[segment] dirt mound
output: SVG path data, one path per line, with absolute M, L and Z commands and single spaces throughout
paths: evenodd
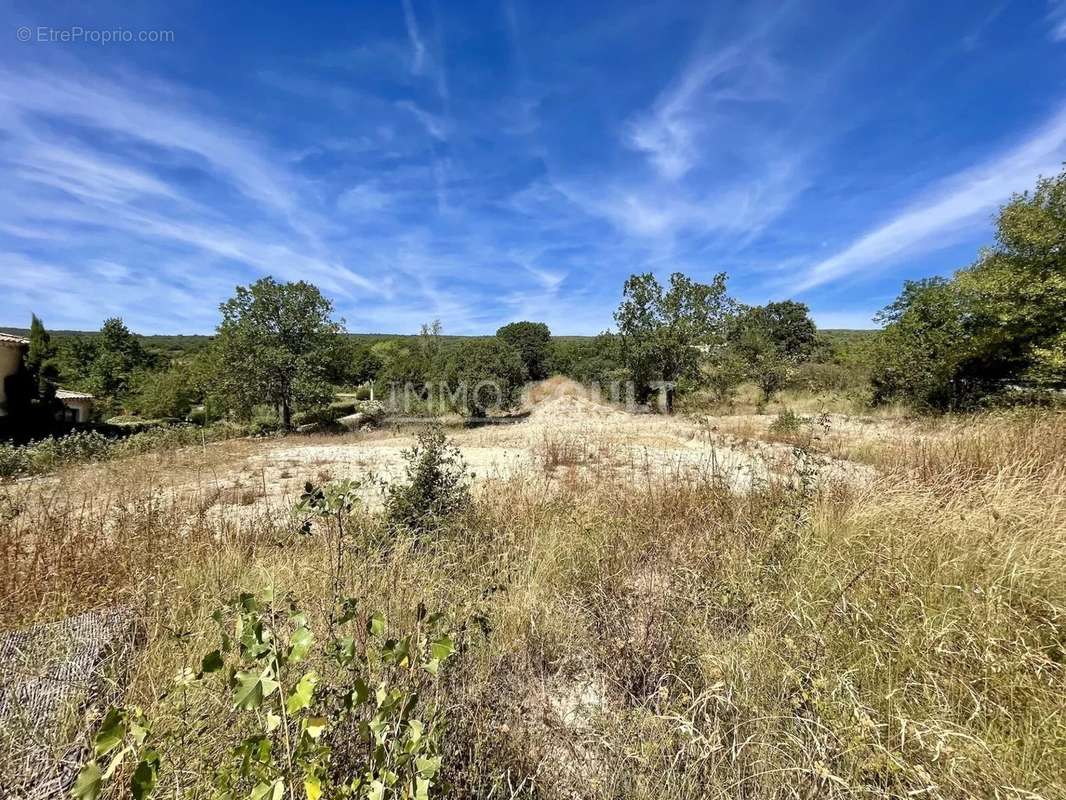
M 554 425 L 577 423 L 588 421 L 600 421 L 621 420 L 628 415 L 604 403 L 577 396 L 563 395 L 540 402 L 534 406 L 530 414 L 530 420 L 548 423 Z
M 619 420 L 626 415 L 620 410 L 609 405 L 598 392 L 563 376 L 554 376 L 529 386 L 523 399 L 523 406 L 530 411 L 530 420 L 557 425 L 588 421 Z
M 531 408 L 548 401 L 562 397 L 579 397 L 590 400 L 594 400 L 589 389 L 581 384 L 567 377 L 557 375 L 526 386 L 523 402 L 524 407 Z

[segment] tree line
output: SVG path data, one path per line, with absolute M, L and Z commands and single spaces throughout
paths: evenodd
M 863 387 L 871 404 L 899 401 L 921 410 L 970 409 L 997 402 L 1051 402 L 1066 389 L 1066 176 L 1064 172 L 1011 199 L 997 214 L 995 243 L 951 277 L 906 282 L 899 297 L 878 315 L 883 329 L 869 340 L 833 340 L 817 330 L 804 304 L 789 300 L 748 307 L 729 296 L 724 272 L 705 283 L 675 272 L 663 286 L 653 273 L 634 274 L 624 283 L 613 330 L 584 340 L 554 338 L 545 323 L 521 320 L 501 327 L 493 337 L 444 338 L 439 321 L 426 324 L 418 336 L 364 341 L 347 336 L 330 300 L 308 282 L 281 283 L 267 277 L 241 288 L 220 307 L 221 319 L 214 337 L 198 350 L 169 356 L 145 347 L 120 319 L 107 319 L 98 334 L 88 338 L 66 337 L 58 347 L 35 316 L 24 366 L 9 394 L 9 405 L 24 412 L 51 407 L 57 383 L 96 394 L 102 414 L 126 412 L 153 418 L 248 418 L 264 407 L 275 409 L 281 426 L 292 427 L 296 414 L 327 405 L 339 388 L 405 386 L 419 395 L 434 386 L 493 384 L 492 405 L 505 408 L 516 400 L 521 385 L 558 373 L 602 385 L 628 383 L 641 403 L 663 391 L 670 411 L 677 396 L 702 392 L 718 403 L 730 402 L 741 383 L 753 383 L 766 401 L 790 385 L 814 389 Z M 451 397 L 456 410 L 479 415 L 489 410 L 482 397 Z

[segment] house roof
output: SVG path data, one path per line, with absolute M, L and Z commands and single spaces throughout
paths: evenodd
M 20 347 L 29 345 L 29 340 L 22 337 L 0 332 L 0 346 Z
M 57 389 L 55 395 L 57 399 L 62 400 L 68 399 L 72 400 L 81 399 L 94 399 L 94 395 L 90 394 L 62 389 Z

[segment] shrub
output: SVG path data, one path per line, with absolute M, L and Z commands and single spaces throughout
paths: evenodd
M 798 366 L 790 376 L 788 383 L 788 388 L 803 390 L 813 393 L 832 392 L 845 392 L 865 384 L 865 377 L 854 370 L 839 364 L 807 362 Z
M 31 465 L 28 449 L 22 446 L 0 442 L 0 479 L 9 479 L 30 471 Z
M 106 460 L 126 456 L 171 449 L 232 438 L 247 433 L 247 429 L 237 426 L 218 425 L 211 428 L 202 428 L 187 424 L 161 425 L 137 432 L 123 438 L 110 438 L 96 431 L 79 431 L 60 437 L 44 439 L 22 445 L 0 443 L 0 479 L 8 479 L 24 474 L 41 474 L 72 464 Z
M 433 426 L 421 432 L 414 447 L 403 452 L 407 482 L 390 486 L 386 502 L 386 516 L 392 525 L 423 533 L 437 529 L 451 516 L 465 507 L 470 498 L 465 465 L 458 448 L 450 444 L 440 426 Z
M 475 340 L 463 341 L 448 362 L 448 382 L 460 393 L 459 410 L 471 415 L 484 416 L 488 410 L 496 408 L 506 409 L 512 406 L 524 381 L 525 371 L 518 351 L 502 340 Z
M 803 423 L 803 418 L 798 415 L 790 409 L 786 409 L 777 416 L 770 426 L 771 433 L 783 436 L 789 436 L 793 435 L 799 431 Z

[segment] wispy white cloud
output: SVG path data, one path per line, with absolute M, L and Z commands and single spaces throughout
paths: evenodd
M 182 108 L 182 100 L 172 88 L 143 81 L 132 82 L 148 87 L 148 91 L 136 96 L 111 81 L 40 72 L 19 73 L 0 72 L 0 104 L 10 115 L 41 114 L 79 121 L 101 130 L 122 131 L 134 138 L 177 153 L 184 153 L 232 180 L 247 196 L 278 210 L 293 211 L 294 195 L 286 175 L 280 172 L 269 158 L 261 157 L 262 147 L 244 132 L 229 129 Z
M 392 195 L 382 189 L 378 181 L 368 181 L 345 190 L 339 197 L 337 203 L 338 210 L 345 214 L 358 215 L 373 215 L 387 208 L 393 201 Z
M 405 25 L 411 46 L 411 57 L 410 72 L 415 75 L 425 75 L 431 79 L 441 100 L 448 101 L 449 95 L 447 77 L 442 56 L 443 49 L 438 21 L 436 28 L 436 52 L 431 52 L 427 47 L 418 22 L 411 0 L 402 0 Z
M 405 23 L 412 50 L 411 71 L 416 74 L 421 74 L 425 63 L 426 49 L 420 34 L 417 20 L 410 0 L 402 0 Z
M 985 221 L 992 212 L 1014 192 L 1029 188 L 1039 175 L 1057 174 L 1066 155 L 1066 106 L 1019 145 L 998 156 L 949 178 L 886 222 L 868 232 L 844 249 L 810 267 L 799 279 L 791 284 L 791 290 L 798 293 L 911 254 L 940 248 L 969 227 Z
M 440 141 L 447 141 L 449 133 L 449 129 L 445 120 L 425 110 L 412 101 L 404 100 L 397 103 L 397 107 L 405 110 L 414 116 L 430 136 Z
M 3 216 L 0 234 L 10 240 L 7 246 L 51 244 L 63 258 L 47 262 L 32 260 L 34 267 L 46 266 L 42 278 L 72 269 L 71 286 L 80 284 L 74 276 L 84 267 L 115 282 L 116 272 L 102 273 L 98 267 L 121 259 L 108 253 L 169 253 L 177 263 L 188 263 L 190 253 L 207 263 L 217 259 L 240 263 L 253 273 L 312 279 L 338 296 L 387 294 L 387 284 L 355 272 L 322 239 L 323 226 L 313 192 L 267 146 L 242 132 L 196 114 L 171 88 L 157 84 L 136 93 L 106 80 L 88 80 L 58 73 L 19 75 L 0 71 L 0 172 L 19 201 L 0 204 Z M 170 175 L 176 168 L 184 174 L 194 168 L 210 176 L 212 191 L 191 199 L 183 184 Z M 183 274 L 174 280 L 201 284 L 202 277 Z M 57 120 L 67 126 L 62 138 L 57 132 Z M 123 147 L 111 150 L 108 143 L 122 140 Z M 231 288 L 236 278 L 224 278 Z
M 681 74 L 676 82 L 659 96 L 650 112 L 629 123 L 627 134 L 630 146 L 645 153 L 658 172 L 667 179 L 675 180 L 682 177 L 697 165 L 704 154 L 713 154 L 715 147 L 706 147 L 706 140 L 737 117 L 737 110 L 725 107 L 771 100 L 779 96 L 780 70 L 771 58 L 759 48 L 730 46 L 711 54 L 698 57 Z
M 1050 36 L 1055 41 L 1066 41 L 1066 0 L 1049 0 L 1049 8 L 1048 20 L 1050 24 Z

